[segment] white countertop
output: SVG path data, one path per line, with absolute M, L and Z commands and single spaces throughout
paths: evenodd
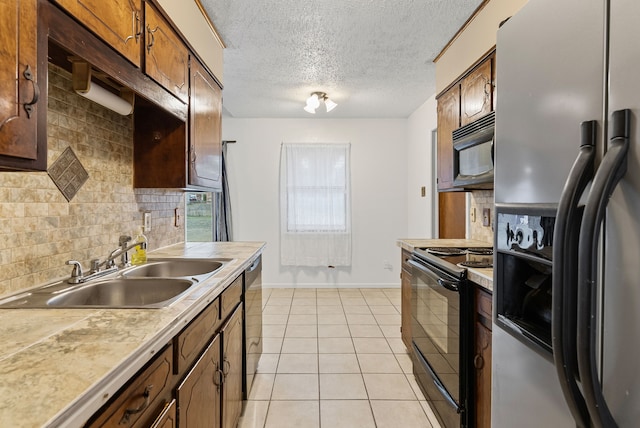
M 167 308 L 155 309 L 0 309 L 0 395 L 0 426 L 13 428 L 50 426 L 61 427 L 79 427 L 96 411 L 135 373 L 176 334 L 248 267 L 253 259 L 263 251 L 264 242 L 223 242 L 219 243 L 191 243 L 174 245 L 150 253 L 148 257 L 228 258 L 232 260 L 212 277 L 198 285 L 185 297 Z

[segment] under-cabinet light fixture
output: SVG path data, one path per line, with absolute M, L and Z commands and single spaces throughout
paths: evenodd
M 304 110 L 311 114 L 315 114 L 316 109 L 320 106 L 320 101 L 324 101 L 325 107 L 327 112 L 329 112 L 335 108 L 338 105 L 329 98 L 326 93 L 322 92 L 313 92 L 309 98 L 307 98 L 306 103 Z
M 125 99 L 121 96 L 117 95 L 102 87 L 91 82 L 91 65 L 85 61 L 72 60 L 72 76 L 73 88 L 76 93 L 113 111 L 124 116 L 131 114 L 133 111 L 133 92 L 128 93 L 129 100 Z

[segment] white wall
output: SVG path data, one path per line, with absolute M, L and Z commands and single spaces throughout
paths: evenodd
M 291 286 L 367 287 L 372 286 L 400 287 L 400 250 L 396 243 L 398 238 L 407 237 L 407 147 L 407 119 L 238 119 L 223 117 L 223 139 L 238 141 L 228 146 L 228 175 L 232 202 L 234 240 L 255 240 L 268 242 L 263 259 L 263 282 L 266 287 Z M 279 262 L 279 162 L 281 142 L 351 142 L 353 254 L 351 268 L 296 268 L 281 266 Z M 383 267 L 386 260 L 392 265 L 391 271 Z
M 437 104 L 434 94 L 407 119 L 407 188 L 408 192 L 407 203 L 408 208 L 407 233 L 407 238 L 437 238 L 437 227 L 433 227 L 437 222 L 437 195 L 433 157 L 432 131 L 436 129 L 437 123 Z M 423 185 L 426 189 L 425 197 L 420 196 Z

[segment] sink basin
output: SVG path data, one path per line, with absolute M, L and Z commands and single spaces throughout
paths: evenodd
M 171 278 L 137 278 L 133 279 L 115 278 L 88 283 L 50 298 L 45 302 L 48 307 L 87 307 L 134 308 L 166 307 L 175 301 L 195 283 L 187 279 Z
M 223 262 L 214 260 L 196 259 L 172 259 L 170 260 L 151 260 L 146 264 L 130 268 L 122 272 L 122 276 L 131 278 L 138 277 L 174 278 L 181 277 L 196 277 L 202 275 L 211 275 L 223 266 Z

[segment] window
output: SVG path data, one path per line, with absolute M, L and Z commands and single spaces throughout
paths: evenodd
M 350 265 L 351 255 L 350 194 L 350 144 L 298 144 L 286 143 L 282 145 L 281 158 L 281 262 L 286 265 L 320 266 L 325 265 Z
M 186 201 L 186 206 L 185 210 L 186 216 L 186 242 L 208 242 L 213 240 L 213 213 L 212 194 L 207 192 L 199 193 L 188 192 L 185 197 Z

